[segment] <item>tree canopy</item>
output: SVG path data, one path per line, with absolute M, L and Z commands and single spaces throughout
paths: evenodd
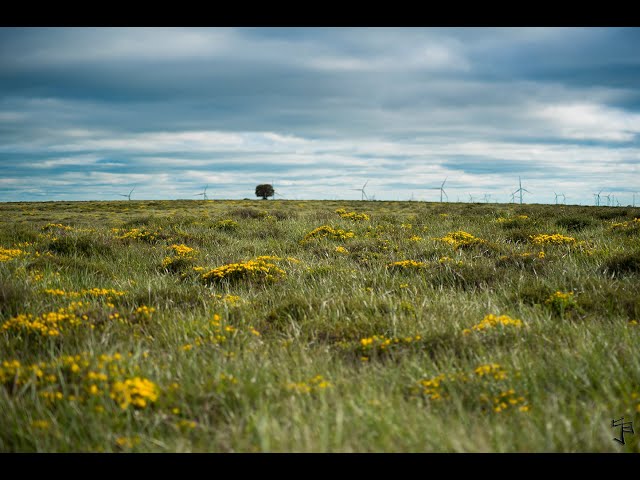
M 261 197 L 265 200 L 269 197 L 275 196 L 274 195 L 274 190 L 272 185 L 268 184 L 261 184 L 256 187 L 255 193 L 257 197 Z

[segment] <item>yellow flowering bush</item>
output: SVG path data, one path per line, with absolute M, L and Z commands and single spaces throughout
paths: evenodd
M 92 398 L 103 398 L 109 401 L 114 400 L 123 409 L 130 407 L 143 408 L 159 399 L 160 388 L 150 380 L 139 376 L 130 377 L 125 364 L 126 357 L 118 353 L 97 355 L 85 352 L 77 355 L 65 355 L 55 358 L 48 362 L 39 362 L 27 365 L 17 360 L 3 361 L 0 365 L 0 384 L 8 387 L 10 392 L 29 386 L 35 389 L 38 396 L 48 402 L 55 403 L 63 400 L 83 403 Z
M 459 372 L 440 374 L 434 377 L 422 379 L 410 386 L 410 393 L 421 396 L 428 400 L 438 402 L 445 401 L 451 398 L 452 390 L 457 388 L 466 403 L 476 403 L 483 411 L 498 413 L 511 409 L 516 409 L 521 412 L 527 412 L 530 408 L 523 396 L 518 396 L 513 388 L 504 389 L 504 382 L 509 377 L 506 371 L 501 365 L 494 363 L 480 365 L 469 373 Z M 475 398 L 479 389 L 481 393 Z M 520 376 L 517 370 L 515 377 Z
M 168 256 L 163 259 L 162 266 L 165 269 L 171 272 L 176 273 L 192 268 L 197 254 L 196 250 L 183 244 L 174 244 L 167 247 L 167 248 L 173 251 L 173 256 Z
M 496 380 L 501 380 L 506 379 L 508 375 L 505 369 L 501 365 L 494 363 L 489 364 L 484 364 L 479 366 L 475 369 L 473 373 L 478 377 L 483 378 L 492 378 Z
M 446 243 L 454 247 L 455 249 L 466 248 L 476 245 L 485 243 L 485 241 L 467 232 L 462 231 L 449 232 L 446 236 L 439 238 L 435 238 L 435 239 Z
M 269 282 L 279 280 L 285 277 L 286 273 L 283 269 L 272 263 L 271 258 L 278 258 L 276 257 L 261 256 L 251 260 L 219 266 L 201 275 L 201 278 L 206 282 L 210 283 L 224 281 L 222 280 L 233 282 L 243 280 L 265 281 Z
M 152 315 L 156 310 L 154 307 L 150 307 L 143 305 L 136 308 L 133 313 L 133 317 L 135 321 L 139 322 L 143 322 L 147 321 L 151 319 Z
M 74 327 L 78 326 L 88 319 L 81 316 L 76 315 L 76 310 L 83 306 L 82 302 L 73 302 L 67 307 L 61 307 L 56 311 L 43 313 L 39 316 L 35 316 L 31 314 L 20 314 L 4 322 L 0 328 L 1 332 L 13 331 L 17 333 L 30 334 L 42 337 L 58 337 L 64 332 Z
M 495 220 L 495 222 L 505 229 L 511 229 L 527 225 L 529 221 L 529 217 L 526 215 L 519 215 L 512 217 L 500 217 Z
M 145 378 L 135 377 L 121 381 L 117 381 L 112 384 L 110 396 L 119 405 L 122 410 L 126 409 L 131 405 L 137 408 L 144 408 L 158 399 L 159 391 L 157 385 Z
M 183 244 L 173 244 L 168 247 L 168 248 L 172 250 L 176 256 L 185 257 L 194 255 L 196 252 L 196 250 Z
M 523 326 L 523 322 L 518 319 L 514 319 L 506 315 L 498 316 L 491 314 L 485 316 L 483 320 L 469 329 L 463 329 L 463 335 L 467 335 L 475 331 L 481 332 L 498 327 L 509 327 L 520 328 Z
M 214 228 L 227 231 L 233 231 L 237 230 L 240 226 L 241 225 L 237 222 L 231 219 L 225 219 L 217 221 L 214 225 Z
M 447 379 L 447 375 L 441 374 L 437 376 L 432 378 L 424 379 L 418 381 L 418 388 L 414 388 L 414 392 L 419 392 L 426 397 L 431 400 L 439 400 L 443 398 L 443 394 L 441 390 L 442 382 Z
M 354 211 L 348 212 L 345 208 L 341 208 L 334 211 L 339 214 L 341 218 L 349 219 L 355 221 L 369 221 L 371 217 L 365 213 L 358 213 Z
M 323 375 L 317 375 L 312 378 L 308 380 L 300 382 L 290 382 L 285 385 L 286 390 L 298 394 L 307 394 L 316 393 L 331 387 L 331 383 L 324 379 Z
M 242 298 L 240 296 L 228 294 L 223 295 L 221 294 L 213 294 L 213 297 L 230 306 L 235 306 L 242 302 Z
M 632 220 L 618 223 L 614 223 L 610 226 L 610 230 L 615 232 L 630 233 L 636 233 L 640 232 L 640 218 L 635 218 Z
M 443 265 L 461 266 L 465 263 L 461 260 L 456 260 L 451 258 L 447 256 L 446 256 L 439 258 L 438 263 L 438 264 Z
M 552 310 L 560 315 L 564 314 L 566 310 L 577 306 L 577 302 L 574 298 L 574 292 L 566 292 L 556 291 L 545 300 L 545 304 L 550 306 Z
M 565 236 L 557 233 L 555 234 L 542 234 L 534 235 L 530 236 L 530 239 L 533 244 L 540 245 L 576 245 L 577 241 L 574 237 Z
M 491 398 L 485 394 L 481 395 L 480 399 L 482 402 L 489 403 L 489 406 L 496 414 L 507 410 L 516 408 L 521 412 L 527 412 L 530 410 L 530 406 L 526 404 L 524 397 L 516 394 L 515 390 L 513 388 L 503 391 Z
M 42 292 L 49 295 L 66 297 L 75 298 L 84 296 L 95 297 L 105 297 L 109 300 L 113 299 L 113 297 L 125 296 L 126 292 L 113 289 L 97 288 L 92 288 L 90 289 L 85 289 L 78 291 L 66 291 L 62 289 L 44 289 Z
M 399 261 L 386 264 L 387 268 L 393 271 L 398 271 L 417 270 L 422 269 L 427 267 L 427 264 L 423 262 L 419 262 L 414 260 L 407 260 Z
M 333 239 L 344 240 L 355 237 L 355 233 L 351 231 L 347 231 L 329 226 L 330 225 L 325 225 L 318 227 L 305 235 L 305 236 L 301 241 L 301 243 L 305 243 L 310 241 L 314 239 L 327 237 Z
M 0 248 L 0 262 L 6 262 L 25 254 L 25 252 L 19 249 L 5 249 L 1 247 Z
M 134 240 L 144 241 L 149 243 L 153 243 L 164 236 L 158 231 L 162 229 L 160 227 L 158 230 L 154 231 L 144 228 L 133 228 L 123 233 L 121 229 L 116 228 L 111 230 L 116 234 L 116 238 L 120 240 L 124 240 L 129 241 Z
M 402 346 L 413 344 L 420 342 L 422 339 L 421 335 L 400 337 L 387 337 L 383 335 L 373 335 L 373 336 L 360 339 L 358 346 L 357 344 L 356 352 L 362 356 L 360 360 L 367 361 L 372 354 L 379 354 L 384 353 Z
M 63 225 L 63 224 L 48 223 L 48 224 L 42 227 L 41 230 L 44 231 L 48 231 L 56 229 L 59 230 L 69 231 L 73 230 L 73 227 Z

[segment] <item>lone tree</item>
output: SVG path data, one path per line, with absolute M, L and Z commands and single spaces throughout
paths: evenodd
M 256 196 L 258 197 L 262 197 L 263 201 L 270 197 L 274 196 L 274 188 L 269 184 L 261 184 L 256 187 L 255 192 Z

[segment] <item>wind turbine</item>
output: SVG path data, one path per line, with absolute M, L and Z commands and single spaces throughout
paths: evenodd
M 614 194 L 611 194 L 611 206 L 617 206 L 617 207 L 621 206 L 620 202 L 619 201 L 615 196 Z
M 632 206 L 635 207 L 635 203 L 636 195 L 638 192 L 634 192 L 633 195 L 633 200 L 632 204 L 633 202 Z
M 116 195 L 122 196 L 128 198 L 129 202 L 131 200 L 131 196 L 133 191 L 135 190 L 135 185 L 128 194 L 118 194 Z
M 609 195 L 601 195 L 606 198 L 607 198 L 607 206 L 610 206 L 611 198 L 611 194 L 607 194 Z
M 469 198 L 469 202 L 472 203 L 473 203 L 473 196 L 470 194 L 468 194 Z
M 443 182 L 442 183 L 440 188 L 439 186 L 440 194 L 440 201 L 442 204 L 443 200 L 443 193 L 446 197 L 447 201 L 448 201 L 448 196 L 446 192 L 443 187 L 444 187 L 445 183 L 448 178 L 447 176 Z
M 522 203 L 522 194 L 523 192 L 532 193 L 527 190 L 522 188 L 521 182 L 521 178 L 519 176 L 519 188 L 514 192 L 513 193 L 514 195 L 519 192 L 520 202 L 521 205 Z
M 559 194 L 555 192 L 554 191 L 555 197 L 555 204 L 558 205 L 558 197 L 562 197 L 564 202 L 566 199 L 565 195 L 561 193 Z
M 491 194 L 484 194 L 484 199 L 485 203 L 488 203 L 491 196 Z
M 595 192 L 593 195 L 595 198 L 596 206 L 600 206 L 600 195 L 603 189 L 602 189 L 596 194 Z
M 203 192 L 199 193 L 193 196 L 198 196 L 202 195 L 204 200 L 208 200 L 208 197 L 206 192 L 208 187 L 208 183 L 204 188 Z
M 511 193 L 511 203 L 514 203 L 515 205 L 515 192 L 513 193 Z
M 362 188 L 358 189 L 352 189 L 350 190 L 361 191 L 361 200 L 365 200 L 366 198 L 368 201 L 368 198 L 365 192 L 365 188 L 368 183 L 368 179 L 363 186 Z

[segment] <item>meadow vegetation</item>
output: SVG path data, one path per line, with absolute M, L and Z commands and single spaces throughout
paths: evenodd
M 0 203 L 0 451 L 7 452 L 393 452 L 640 452 L 640 357 L 636 356 L 640 330 L 640 208 L 364 201 L 122 201 L 106 202 Z M 610 423 L 621 417 L 635 422 L 636 435 L 626 434 L 624 447 L 612 439 L 620 434 Z

